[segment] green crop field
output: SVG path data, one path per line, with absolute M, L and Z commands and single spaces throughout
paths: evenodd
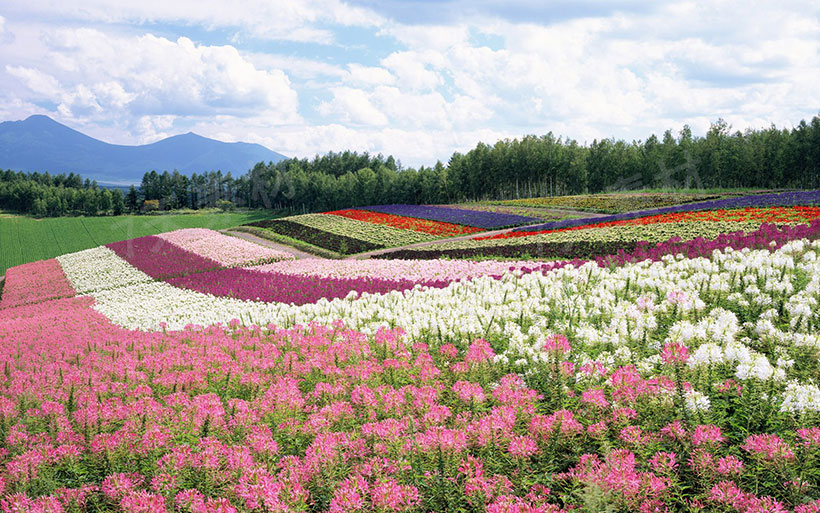
M 184 228 L 203 227 L 217 230 L 269 218 L 271 214 L 256 213 L 201 214 L 149 216 L 83 217 L 69 217 L 36 219 L 18 216 L 0 216 L 0 275 L 4 274 L 8 268 L 25 263 L 49 258 L 122 240 Z

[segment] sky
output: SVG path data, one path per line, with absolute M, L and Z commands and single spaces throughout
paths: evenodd
M 632 141 L 689 125 L 695 135 L 704 135 L 712 122 L 722 117 L 736 130 L 775 126 L 789 128 L 820 113 L 820 2 L 732 0 L 702 2 L 615 0 L 444 0 L 238 0 L 232 3 L 221 0 L 2 0 L 0 12 L 0 120 L 17 120 L 41 113 L 89 135 L 115 144 L 143 144 L 188 131 L 225 141 L 256 142 L 290 157 L 311 157 L 331 151 L 353 150 L 394 155 L 405 166 L 432 165 L 484 142 L 550 133 L 584 143 L 607 137 Z

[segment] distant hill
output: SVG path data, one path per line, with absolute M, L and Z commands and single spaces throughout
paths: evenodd
M 155 170 L 159 172 L 176 169 L 186 174 L 217 170 L 239 174 L 245 173 L 258 162 L 277 162 L 287 157 L 260 145 L 240 142 L 226 143 L 190 133 L 170 137 L 151 144 L 136 146 L 114 145 L 90 137 L 42 115 L 34 115 L 22 121 L 0 122 L 0 169 L 60 173 L 76 172 L 84 177 L 111 184 L 138 183 L 145 172 Z

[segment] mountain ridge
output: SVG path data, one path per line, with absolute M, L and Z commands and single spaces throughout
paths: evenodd
M 260 161 L 275 162 L 288 158 L 259 144 L 240 142 L 229 143 L 208 138 L 192 132 L 172 136 L 149 144 L 133 146 L 112 144 L 94 138 L 43 115 L 32 115 L 24 120 L 0 122 L 0 169 L 11 169 L 16 171 L 62 173 L 80 173 L 83 177 L 106 183 L 121 184 L 139 183 L 144 173 L 154 170 L 158 172 L 175 169 L 185 174 L 218 170 L 243 174 Z

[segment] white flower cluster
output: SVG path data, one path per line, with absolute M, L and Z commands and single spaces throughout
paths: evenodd
M 105 246 L 98 247 L 56 257 L 73 288 L 81 295 L 103 290 L 117 290 L 129 285 L 152 282 L 152 278 L 130 265 Z
M 780 410 L 782 412 L 796 413 L 811 412 L 820 412 L 820 388 L 813 384 L 803 385 L 796 382 L 791 382 L 787 384 Z

